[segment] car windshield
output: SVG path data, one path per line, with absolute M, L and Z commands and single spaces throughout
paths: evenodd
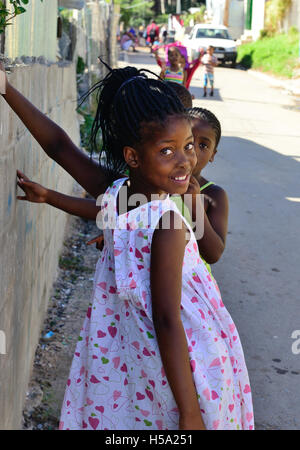
M 227 30 L 222 29 L 218 29 L 202 28 L 197 30 L 196 38 L 213 38 L 226 39 L 230 39 L 230 37 L 227 31 Z

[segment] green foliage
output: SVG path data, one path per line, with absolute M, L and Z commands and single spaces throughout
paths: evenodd
M 282 22 L 284 18 L 292 3 L 292 0 L 267 0 L 265 7 L 265 28 L 267 32 L 268 36 L 274 35 L 277 32 L 281 31 L 282 27 Z
M 83 148 L 90 153 L 94 150 L 91 145 L 90 140 L 93 122 L 94 120 L 94 116 L 90 113 L 89 108 L 80 108 L 76 111 L 84 118 L 84 122 L 80 125 L 80 129 L 81 147 Z M 97 152 L 98 154 L 102 145 L 102 140 L 100 134 L 98 134 L 97 137 Z
M 183 19 L 184 21 L 184 26 L 189 26 L 190 20 L 193 19 L 195 24 L 200 23 L 204 23 L 204 16 L 206 9 L 205 5 L 201 5 L 200 7 L 200 11 L 197 12 L 193 14 L 186 14 Z
M 80 56 L 78 56 L 77 62 L 77 66 L 76 70 L 77 74 L 83 74 L 85 69 L 85 64 L 83 58 Z
M 252 68 L 257 69 L 290 79 L 293 75 L 294 69 L 299 65 L 299 43 L 300 33 L 294 28 L 287 33 L 283 33 L 272 37 L 267 36 L 254 42 L 244 44 L 238 47 L 238 55 L 237 62 L 247 68 Z
M 121 16 L 120 21 L 124 22 L 125 28 L 129 26 L 135 26 L 141 25 L 143 22 L 146 23 L 148 22 L 155 17 L 152 9 L 155 2 L 151 1 L 144 2 L 141 0 L 119 0 L 120 6 L 120 10 Z
M 169 14 L 161 14 L 157 16 L 156 16 L 155 20 L 158 25 L 163 24 L 167 24 L 168 22 L 168 20 Z
M 26 12 L 26 9 L 21 5 L 27 5 L 29 2 L 29 0 L 7 0 L 12 6 L 12 11 L 11 11 L 6 7 L 4 2 L 0 0 L 0 33 L 3 33 L 8 25 L 11 25 L 11 20 L 18 15 L 22 14 L 22 13 Z M 43 2 L 43 0 L 39 1 Z

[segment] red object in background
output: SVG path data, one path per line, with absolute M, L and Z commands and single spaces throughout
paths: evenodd
M 159 29 L 158 25 L 155 24 L 157 23 L 152 23 L 148 25 L 146 29 L 147 37 L 146 41 L 147 40 L 149 42 L 154 42 L 155 39 L 159 37 Z M 150 32 L 153 28 L 155 32 L 155 34 L 154 38 L 151 39 L 150 34 Z

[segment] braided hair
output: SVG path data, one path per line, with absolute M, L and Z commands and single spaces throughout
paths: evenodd
M 122 149 L 126 146 L 133 146 L 142 142 L 142 128 L 147 122 L 156 121 L 163 124 L 169 115 L 180 115 L 187 117 L 183 105 L 172 89 L 155 74 L 145 69 L 138 69 L 129 66 L 121 69 L 112 69 L 101 60 L 109 71 L 105 78 L 94 85 L 85 96 L 84 101 L 91 92 L 97 90 L 97 100 L 98 104 L 95 118 L 93 122 L 90 139 L 92 151 L 97 148 L 97 134 L 101 130 L 102 138 L 102 147 L 100 151 L 100 161 L 104 158 L 104 167 L 110 174 L 122 174 L 127 168 Z M 149 78 L 146 73 L 154 74 L 156 78 Z
M 217 146 L 220 140 L 221 136 L 221 125 L 219 121 L 215 115 L 210 111 L 206 109 L 197 107 L 192 107 L 194 108 L 189 108 L 187 111 L 188 115 L 191 119 L 196 118 L 206 122 L 212 127 L 215 133 L 216 139 L 216 143 L 215 147 L 217 148 Z

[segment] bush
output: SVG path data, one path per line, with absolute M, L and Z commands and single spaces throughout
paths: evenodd
M 85 65 L 84 61 L 82 57 L 78 56 L 77 62 L 77 66 L 76 70 L 77 74 L 83 74 L 85 69 Z
M 285 16 L 291 5 L 292 0 L 267 0 L 265 8 L 265 26 L 268 31 L 269 35 L 273 35 L 277 32 L 280 32 L 282 28 L 282 22 Z
M 247 68 L 253 67 L 252 68 L 257 69 L 277 75 L 289 78 L 293 77 L 293 72 L 299 61 L 299 32 L 294 29 L 286 33 L 279 34 L 272 37 L 265 36 L 261 39 L 250 43 L 244 44 L 238 47 L 238 55 L 237 62 Z

